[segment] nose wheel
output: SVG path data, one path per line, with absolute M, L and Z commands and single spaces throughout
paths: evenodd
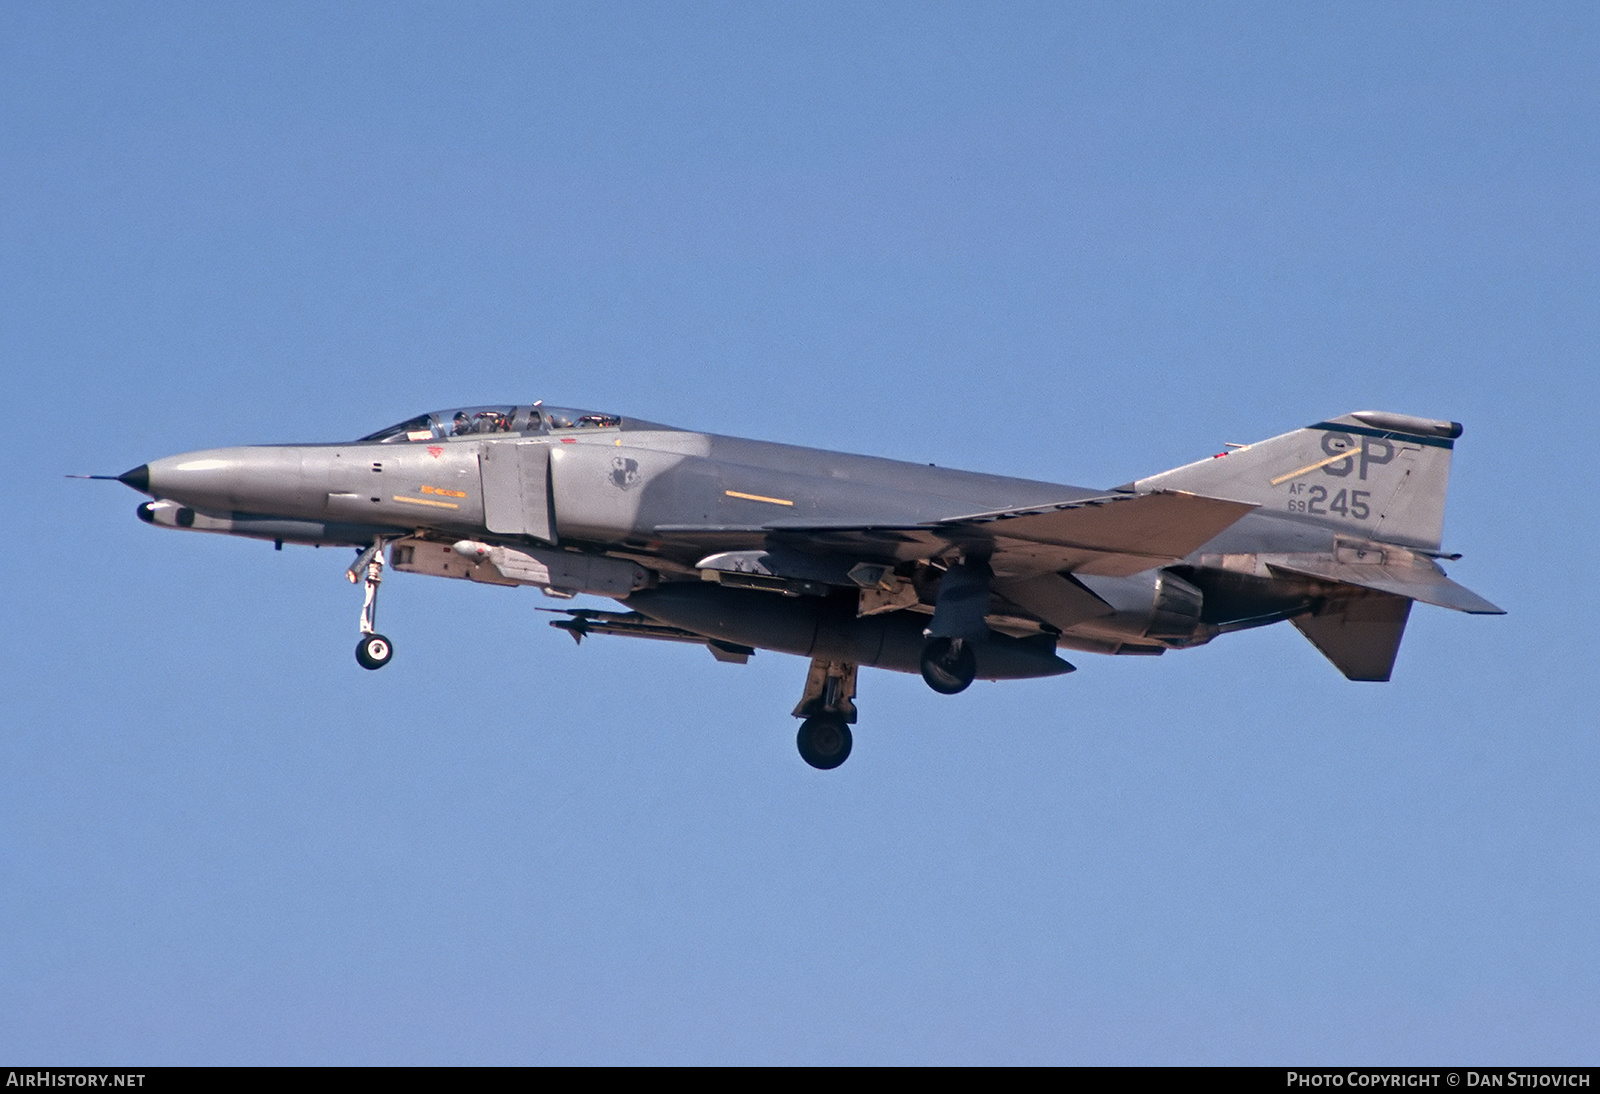
M 384 636 L 376 634 L 364 635 L 356 649 L 356 659 L 363 668 L 374 670 L 381 668 L 391 660 L 393 653 L 391 641 Z
M 360 581 L 364 587 L 364 600 L 359 627 L 362 637 L 356 649 L 356 660 L 365 669 L 376 670 L 389 663 L 393 655 L 393 645 L 388 638 L 376 632 L 375 621 L 378 589 L 382 579 L 384 539 L 379 538 L 361 553 L 347 572 L 347 578 L 353 583 Z

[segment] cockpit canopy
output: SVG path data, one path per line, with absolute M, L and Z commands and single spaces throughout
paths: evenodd
M 620 416 L 586 410 L 546 406 L 537 404 L 520 406 L 499 405 L 456 408 L 424 414 L 360 438 L 362 442 L 397 443 L 439 440 L 484 434 L 511 434 L 538 435 L 554 431 L 616 427 L 621 424 Z

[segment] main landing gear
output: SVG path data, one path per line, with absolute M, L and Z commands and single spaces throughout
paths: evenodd
M 853 663 L 815 659 L 811 663 L 803 695 L 792 714 L 803 719 L 797 737 L 797 747 L 804 761 L 816 769 L 830 770 L 841 765 L 850 756 L 853 740 L 849 726 L 858 719 L 854 702 L 857 668 Z
M 921 675 L 930 688 L 941 694 L 952 695 L 965 690 L 974 680 L 977 668 L 976 656 L 970 641 L 961 638 L 933 637 L 925 644 L 920 663 Z
M 964 558 L 947 567 L 940 580 L 933 617 L 924 633 L 927 638 L 920 659 L 921 675 L 930 688 L 941 694 L 952 695 L 964 691 L 977 675 L 977 659 L 973 644 L 989 635 L 986 618 L 990 605 L 993 573 L 986 558 Z
M 797 734 L 797 748 L 806 763 L 817 769 L 830 770 L 843 764 L 850 754 L 853 741 L 850 726 L 858 720 L 855 702 L 857 668 L 856 664 L 818 658 L 811 662 L 803 695 L 792 714 L 804 719 Z M 963 691 L 972 683 L 977 671 L 977 659 L 971 641 L 960 638 L 933 637 L 928 640 L 921 659 L 921 673 L 930 687 L 943 694 L 953 694 Z
M 378 588 L 382 579 L 384 539 L 378 537 L 373 544 L 362 552 L 347 572 L 347 579 L 353 583 L 360 581 L 364 586 L 364 601 L 359 626 L 362 637 L 356 649 L 356 660 L 365 669 L 376 670 L 389 663 L 393 655 L 393 646 L 388 638 L 376 632 L 375 621 Z

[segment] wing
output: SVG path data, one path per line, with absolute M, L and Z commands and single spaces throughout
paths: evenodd
M 1258 506 L 1172 490 L 1138 495 L 1116 494 L 1048 507 L 975 514 L 938 523 L 940 528 L 963 539 L 988 538 L 995 543 L 995 570 L 1014 574 L 1070 571 L 1109 576 L 1124 576 L 1182 559 Z
M 1017 579 L 1071 571 L 1108 576 L 1127 576 L 1184 558 L 1258 506 L 1170 490 L 1139 495 L 1116 493 L 1044 506 L 974 513 L 925 523 L 876 525 L 851 522 L 778 521 L 751 527 L 662 525 L 656 531 L 666 537 L 709 535 L 734 538 L 757 536 L 811 552 L 852 554 L 862 559 L 896 562 L 942 557 L 959 550 L 987 554 L 996 577 Z

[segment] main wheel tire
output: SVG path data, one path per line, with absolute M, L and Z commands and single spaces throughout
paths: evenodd
M 356 659 L 363 668 L 374 671 L 384 666 L 392 659 L 393 651 L 392 642 L 382 635 L 374 634 L 363 636 L 356 649 Z
M 839 766 L 847 759 L 852 749 L 853 739 L 850 728 L 842 719 L 835 716 L 822 715 L 806 719 L 800 727 L 797 738 L 798 749 L 803 759 L 812 767 L 823 770 L 830 770 Z
M 943 637 L 930 639 L 924 648 L 920 664 L 921 675 L 930 688 L 941 694 L 952 695 L 965 690 L 975 677 L 977 667 L 976 656 L 970 642 Z

